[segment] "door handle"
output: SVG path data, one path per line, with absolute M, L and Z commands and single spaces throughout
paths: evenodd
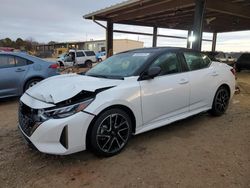
M 180 78 L 179 84 L 187 84 L 189 82 L 188 79 L 182 78 L 181 80 Z
M 17 71 L 15 72 L 21 72 L 25 71 L 25 69 L 19 68 L 15 70 Z

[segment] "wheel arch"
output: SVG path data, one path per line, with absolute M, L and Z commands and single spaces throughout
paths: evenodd
M 93 126 L 100 114 L 104 112 L 105 111 L 112 109 L 117 108 L 121 109 L 127 113 L 131 119 L 132 123 L 132 134 L 135 134 L 136 130 L 136 119 L 134 114 L 132 110 L 128 107 L 124 105 L 120 104 L 115 104 L 117 105 L 112 105 L 104 109 L 98 113 L 99 114 L 95 116 L 91 122 L 87 130 L 85 144 L 86 142 L 86 147 L 87 149 L 91 149 L 90 146 L 90 139 L 91 131 Z
M 86 62 L 84 63 L 89 62 L 93 63 L 94 62 L 90 59 L 86 59 L 85 61 Z
M 27 78 L 24 83 L 22 87 L 22 93 L 26 92 L 25 91 L 26 84 L 31 80 L 34 79 L 42 79 L 40 80 L 46 79 L 44 77 L 40 76 L 33 76 L 28 78 Z
M 225 83 L 223 84 L 219 87 L 224 87 L 228 90 L 230 98 L 231 98 L 231 90 L 228 84 Z

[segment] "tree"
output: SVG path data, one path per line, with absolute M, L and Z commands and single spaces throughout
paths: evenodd
M 3 41 L 3 45 L 6 47 L 13 47 L 13 41 L 9 38 L 5 38 Z
M 50 45 L 55 44 L 57 43 L 54 41 L 50 41 L 48 44 Z

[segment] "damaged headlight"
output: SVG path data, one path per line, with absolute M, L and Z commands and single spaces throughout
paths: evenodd
M 76 113 L 84 110 L 94 99 L 92 98 L 85 101 L 78 103 L 70 105 L 63 107 L 57 108 L 46 110 L 41 109 L 41 110 L 38 111 L 38 116 L 44 121 L 50 118 L 63 118 L 68 117 Z

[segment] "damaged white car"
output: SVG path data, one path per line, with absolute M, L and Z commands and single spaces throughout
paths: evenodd
M 43 81 L 26 91 L 20 99 L 19 118 L 19 127 L 23 136 L 29 144 L 44 153 L 63 155 L 70 154 L 90 148 L 95 153 L 104 156 L 111 156 L 121 151 L 127 143 L 131 135 L 139 134 L 204 111 L 209 111 L 214 115 L 222 115 L 227 109 L 230 100 L 234 94 L 235 84 L 234 70 L 227 65 L 211 61 L 208 57 L 198 52 L 186 49 L 176 48 L 149 48 L 129 51 L 112 56 L 88 71 L 86 74 L 72 74 L 52 77 Z

